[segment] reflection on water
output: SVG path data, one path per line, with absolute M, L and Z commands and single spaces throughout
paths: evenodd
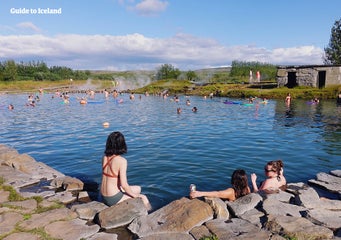
M 16 148 L 20 153 L 28 153 L 37 160 L 45 163 L 67 175 L 79 177 L 84 181 L 99 184 L 101 177 L 101 160 L 107 135 L 114 131 L 121 131 L 126 137 L 128 148 L 127 158 L 128 162 L 128 177 L 130 184 L 142 184 L 143 192 L 149 196 L 154 207 L 161 206 L 175 199 L 188 195 L 188 186 L 194 182 L 200 190 L 224 189 L 230 185 L 230 174 L 237 168 L 244 168 L 249 173 L 256 172 L 260 181 L 264 180 L 263 165 L 269 160 L 280 159 L 284 160 L 286 177 L 289 182 L 304 181 L 314 177 L 317 172 L 340 168 L 341 144 L 341 108 L 336 106 L 334 101 L 323 101 L 316 105 L 307 104 L 304 100 L 294 100 L 288 109 L 282 101 L 270 100 L 268 104 L 243 105 L 237 104 L 224 104 L 224 98 L 204 99 L 200 97 L 190 97 L 190 105 L 186 105 L 186 97 L 180 96 L 180 103 L 154 96 L 129 99 L 129 95 L 122 95 L 123 104 L 111 98 L 105 100 L 103 95 L 98 94 L 94 97 L 98 104 L 81 105 L 76 101 L 80 95 L 71 96 L 70 104 L 63 104 L 59 98 L 52 98 L 51 94 L 41 95 L 36 107 L 25 107 L 27 95 L 0 95 L 0 142 Z M 10 112 L 6 106 L 11 102 L 16 108 Z M 103 128 L 102 122 L 109 122 L 109 128 Z M 195 114 L 191 110 L 195 105 L 199 109 Z M 178 107 L 182 108 L 182 114 L 175 112 Z M 239 102 L 243 99 L 232 99 Z

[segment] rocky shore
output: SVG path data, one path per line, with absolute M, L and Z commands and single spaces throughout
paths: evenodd
M 53 239 L 78 240 L 114 239 L 171 240 L 175 239 L 188 240 L 210 239 L 214 240 L 237 239 L 341 239 L 341 170 L 333 170 L 328 173 L 317 173 L 316 178 L 310 180 L 306 183 L 289 183 L 287 190 L 276 193 L 252 193 L 233 202 L 226 202 L 216 198 L 194 199 L 183 197 L 149 214 L 140 199 L 132 199 L 111 207 L 97 201 L 92 201 L 87 192 L 83 190 L 84 183 L 78 179 L 63 174 L 40 162 L 36 161 L 27 154 L 19 154 L 16 150 L 4 145 L 0 145 L 0 175 L 1 179 L 0 192 L 0 239 L 6 240 L 19 239 L 31 240 L 40 239 L 55 240 Z M 322 196 L 328 192 L 328 199 Z

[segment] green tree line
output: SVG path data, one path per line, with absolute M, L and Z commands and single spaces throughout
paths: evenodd
M 261 79 L 264 80 L 276 79 L 277 70 L 277 66 L 275 65 L 270 64 L 266 63 L 255 62 L 237 61 L 235 61 L 237 60 L 233 61 L 231 66 L 232 66 L 230 74 L 231 77 L 239 77 L 237 76 L 245 77 L 249 77 L 250 71 L 250 70 L 255 74 L 258 70 L 261 74 Z
M 90 71 L 73 70 L 67 67 L 57 66 L 48 67 L 45 62 L 39 61 L 33 61 L 16 63 L 16 62 L 12 60 L 8 60 L 0 63 L 0 81 L 15 81 L 26 80 L 45 81 L 43 80 L 53 81 L 69 79 L 78 80 L 82 80 L 87 79 L 90 75 Z

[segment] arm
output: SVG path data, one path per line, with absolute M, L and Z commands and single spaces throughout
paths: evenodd
M 258 192 L 258 190 L 259 190 L 256 182 L 257 178 L 257 175 L 254 173 L 252 173 L 251 176 L 252 185 L 253 189 L 253 192 Z
M 125 193 L 133 198 L 135 198 L 139 196 L 139 195 L 134 193 L 131 188 L 129 184 L 128 183 L 127 176 L 126 171 L 127 173 L 127 161 L 125 158 L 121 157 L 119 161 L 119 178 L 120 184 L 122 188 L 125 192 Z
M 234 200 L 235 198 L 235 193 L 233 188 L 228 188 L 228 189 L 220 191 L 211 191 L 207 192 L 201 191 L 194 191 L 190 193 L 190 197 L 192 198 L 203 197 L 215 197 L 230 200 Z

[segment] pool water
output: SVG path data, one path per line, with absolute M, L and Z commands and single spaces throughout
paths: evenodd
M 70 104 L 64 104 L 60 97 L 50 94 L 39 95 L 40 100 L 35 107 L 26 106 L 28 94 L 12 95 L 0 94 L 0 143 L 8 145 L 16 149 L 21 153 L 25 153 L 67 175 L 76 177 L 97 187 L 101 180 L 101 161 L 107 136 L 113 131 L 121 131 L 125 136 L 129 151 L 125 156 L 128 161 L 128 180 L 131 185 L 141 185 L 143 191 L 149 198 L 155 209 L 183 196 L 188 196 L 190 183 L 196 184 L 198 190 L 215 190 L 224 189 L 230 186 L 230 176 L 235 169 L 241 168 L 246 170 L 249 175 L 253 172 L 257 173 L 259 182 L 265 179 L 263 168 L 267 161 L 281 159 L 285 162 L 284 173 L 288 182 L 303 182 L 315 177 L 316 173 L 341 168 L 341 109 L 332 100 L 324 100 L 317 104 L 309 104 L 303 100 L 294 100 L 289 108 L 285 106 L 284 101 L 269 100 L 267 104 L 242 105 L 238 104 L 224 104 L 225 98 L 204 99 L 198 96 L 179 96 L 180 102 L 174 101 L 172 97 L 164 98 L 156 96 L 135 95 L 135 100 L 130 100 L 128 94 L 119 96 L 121 103 L 112 97 L 105 99 L 104 95 L 97 93 L 91 103 L 84 105 L 79 104 L 78 100 L 82 95 L 71 94 Z M 244 99 L 227 99 L 231 101 L 244 102 Z M 14 104 L 14 110 L 7 109 L 8 104 Z M 104 127 L 103 122 L 108 122 L 110 127 Z M 183 110 L 177 115 L 177 107 Z M 194 105 L 199 111 L 192 112 Z M 186 100 L 190 100 L 190 105 L 186 105 Z

